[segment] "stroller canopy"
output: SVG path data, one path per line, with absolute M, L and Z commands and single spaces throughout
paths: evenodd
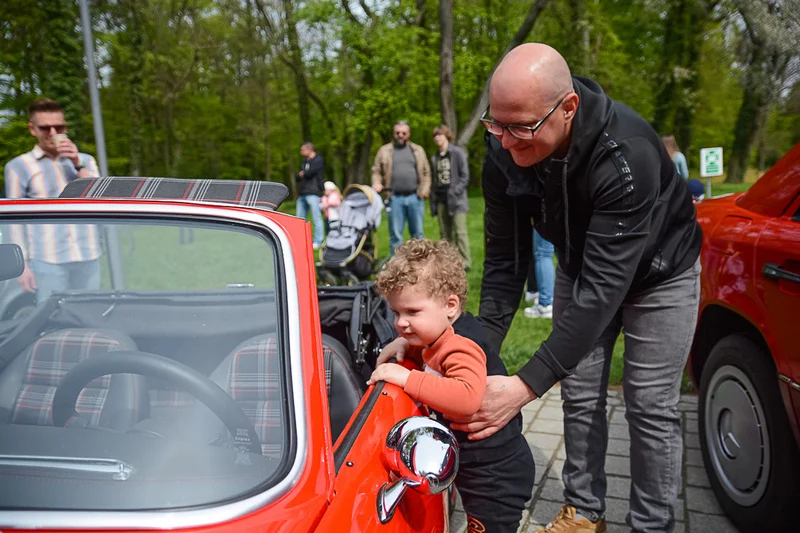
M 330 231 L 326 240 L 326 248 L 354 251 L 360 237 L 364 232 L 372 231 L 379 226 L 382 218 L 383 202 L 379 194 L 372 188 L 365 185 L 354 184 L 347 187 L 344 192 L 344 196 L 340 209 L 340 219 L 331 225 Z
M 381 222 L 383 206 L 383 201 L 379 194 L 371 187 L 365 185 L 353 184 L 347 187 L 344 192 L 344 197 L 340 209 L 340 216 L 341 226 L 346 227 L 351 227 L 358 230 L 373 229 L 379 227 Z

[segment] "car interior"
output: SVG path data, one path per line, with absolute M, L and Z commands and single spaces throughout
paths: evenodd
M 0 508 L 26 509 L 35 501 L 38 509 L 135 510 L 199 506 L 260 491 L 284 477 L 294 458 L 293 417 L 286 353 L 285 309 L 279 289 L 233 284 L 222 289 L 184 290 L 97 289 L 56 292 L 25 317 L 0 324 Z M 363 375 L 356 370 L 349 340 L 337 327 L 329 329 L 340 336 L 322 335 L 332 437 L 334 443 L 355 411 L 366 389 Z M 64 483 L 82 482 L 82 491 L 64 490 Z M 140 483 L 151 483 L 158 490 L 141 490 Z M 137 252 L 124 246 L 122 254 Z

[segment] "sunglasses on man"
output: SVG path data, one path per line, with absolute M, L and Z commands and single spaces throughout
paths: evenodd
M 54 129 L 57 134 L 62 134 L 66 132 L 67 128 L 66 124 L 45 125 L 41 125 L 33 123 L 32 124 L 42 132 L 49 133 Z
M 531 140 L 545 122 L 563 102 L 570 93 L 561 98 L 547 113 L 542 119 L 532 126 L 520 125 L 513 124 L 509 125 L 503 124 L 492 119 L 486 117 L 489 112 L 488 108 L 481 117 L 481 121 L 489 132 L 497 136 L 502 136 L 503 130 L 507 130 L 513 136 L 521 140 Z

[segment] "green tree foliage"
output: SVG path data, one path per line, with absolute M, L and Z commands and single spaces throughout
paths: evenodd
M 329 175 L 341 183 L 366 181 L 377 146 L 389 141 L 392 123 L 400 119 L 411 123 L 413 140 L 432 150 L 431 130 L 442 120 L 440 93 L 440 8 L 438 0 L 152 0 L 91 0 L 110 172 L 116 174 L 279 180 L 293 187 L 300 143 L 311 139 L 328 161 Z M 737 117 L 755 72 L 751 67 L 753 41 L 735 0 L 567 0 L 544 2 L 525 40 L 547 42 L 564 53 L 575 74 L 593 77 L 614 97 L 639 111 L 662 134 L 676 134 L 693 167 L 699 147 L 722 145 L 728 155 L 736 152 Z M 72 135 L 84 152 L 94 150 L 77 1 L 55 0 L 5 0 L 0 3 L 0 162 L 32 147 L 25 110 L 34 97 L 49 96 L 65 106 Z M 459 130 L 475 113 L 484 85 L 498 59 L 536 3 L 504 0 L 453 0 L 452 4 L 454 116 Z M 761 129 L 754 132 L 744 160 L 768 165 L 798 140 L 798 90 L 790 51 L 782 89 L 774 92 Z M 478 184 L 483 153 L 481 129 L 466 140 L 471 168 Z M 780 35 L 795 35 L 796 25 Z

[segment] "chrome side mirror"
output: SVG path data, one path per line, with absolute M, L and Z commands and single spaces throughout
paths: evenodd
M 442 424 L 428 417 L 417 416 L 403 419 L 391 429 L 387 437 L 384 456 L 391 470 L 399 477 L 397 481 L 385 484 L 380 488 L 377 499 L 378 514 L 381 523 L 387 523 L 392 517 L 404 494 L 409 487 L 423 494 L 432 495 L 444 492 L 454 481 L 458 468 L 458 445 L 452 432 Z

